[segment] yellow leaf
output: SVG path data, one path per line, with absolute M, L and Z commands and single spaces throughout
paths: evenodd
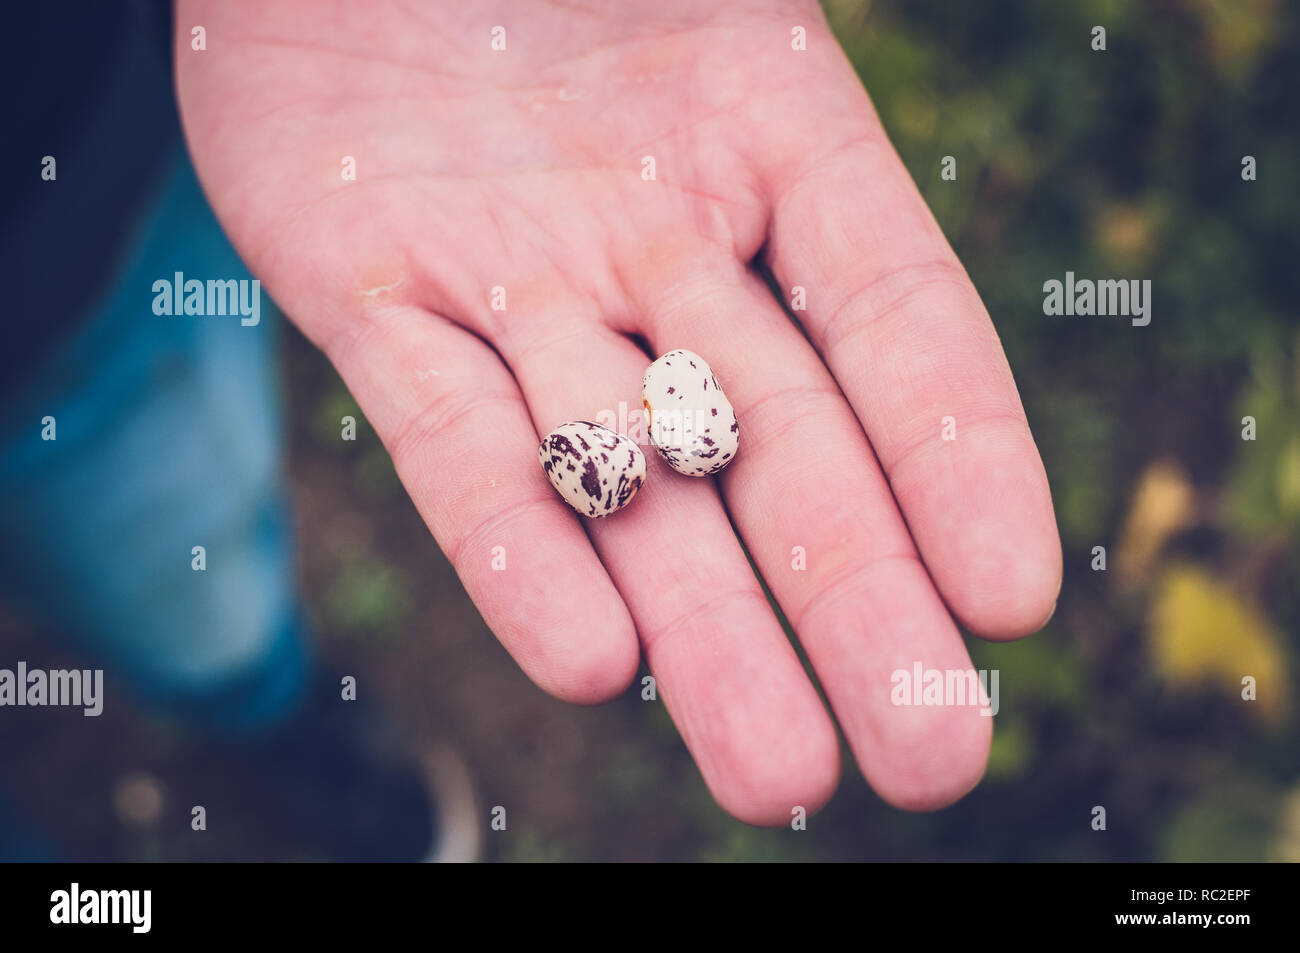
M 1116 570 L 1124 582 L 1134 584 L 1145 581 L 1161 549 L 1170 535 L 1191 524 L 1194 516 L 1194 492 L 1183 470 L 1176 462 L 1159 461 L 1149 465 L 1140 477 L 1131 507 L 1122 529 L 1116 560 Z
M 1266 617 L 1225 584 L 1197 567 L 1176 563 L 1162 574 L 1153 605 L 1150 628 L 1151 650 L 1158 674 L 1174 685 L 1184 686 L 1212 683 L 1242 699 L 1244 676 L 1254 678 L 1256 700 L 1241 702 L 1257 707 L 1261 714 L 1273 718 L 1284 712 L 1284 693 L 1287 683 L 1286 664 L 1278 635 Z

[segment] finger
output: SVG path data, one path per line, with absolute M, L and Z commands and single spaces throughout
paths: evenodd
M 862 422 L 933 579 L 956 616 L 974 632 L 995 639 L 1020 637 L 1038 629 L 1049 618 L 1061 584 L 1061 553 L 1048 484 L 1007 362 L 986 309 L 862 96 L 857 114 L 843 134 L 846 145 L 810 162 L 787 166 L 767 183 L 774 211 L 768 259 L 782 287 L 806 289 L 807 311 L 798 315 Z
M 719 475 L 724 501 L 750 553 L 800 639 L 866 778 L 886 801 L 908 809 L 933 809 L 950 803 L 968 792 L 983 774 L 991 739 L 991 723 L 975 706 L 917 707 L 893 705 L 893 672 L 916 669 L 966 672 L 972 667 L 962 639 L 926 573 L 860 425 L 824 365 L 758 280 L 730 259 L 711 259 L 706 252 L 687 251 L 661 272 L 650 262 L 638 269 L 639 300 L 649 316 L 649 335 L 657 353 L 684 346 L 704 356 L 737 412 L 741 442 L 735 461 Z
M 829 718 L 774 615 L 738 543 L 711 481 L 690 479 L 674 473 L 650 451 L 645 485 L 625 511 L 586 524 L 591 538 L 632 613 L 658 690 L 717 801 L 735 816 L 755 824 L 788 823 L 795 805 L 812 812 L 828 799 L 838 780 L 838 743 Z M 546 332 L 506 346 L 504 355 L 514 369 L 540 431 L 571 419 L 596 419 L 601 410 L 616 416 L 620 401 L 630 401 L 634 423 L 640 420 L 639 386 L 648 358 L 624 337 L 593 322 L 576 321 L 565 327 L 536 319 Z
M 325 343 L 330 357 L 391 454 L 402 482 L 487 623 L 522 669 L 543 689 L 566 701 L 592 704 L 625 691 L 639 665 L 639 650 L 632 618 L 573 513 L 556 495 L 536 463 L 537 437 L 516 384 L 493 352 L 473 335 L 419 308 L 401 306 L 376 310 L 352 332 Z

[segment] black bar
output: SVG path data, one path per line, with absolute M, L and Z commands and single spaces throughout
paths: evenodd
M 860 936 L 883 937 L 922 928 L 926 941 L 943 938 L 1137 937 L 1181 942 L 1196 934 L 1226 941 L 1283 930 L 1294 921 L 1295 868 L 1284 865 L 754 865 L 740 866 L 676 865 L 671 871 L 640 866 L 553 865 L 546 872 L 502 866 L 224 865 L 54 865 L 5 866 L 0 912 L 6 939 L 54 940 L 61 933 L 92 941 L 115 934 L 131 939 L 230 941 L 279 938 L 340 940 L 414 931 L 432 945 L 471 930 L 491 941 L 513 928 L 571 935 L 606 936 L 618 920 L 649 937 L 681 936 L 691 920 L 706 921 L 709 931 L 766 931 L 775 917 L 823 933 L 834 919 Z M 84 915 L 118 911 L 118 924 L 54 923 L 51 917 L 67 919 L 74 882 Z M 103 896 L 102 891 L 149 891 L 148 931 L 143 930 L 143 894 Z

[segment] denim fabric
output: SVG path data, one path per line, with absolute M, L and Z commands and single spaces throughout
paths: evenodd
M 207 204 L 187 159 L 178 155 L 154 195 L 121 238 L 121 266 L 113 283 L 75 334 L 42 362 L 27 386 L 11 397 L 0 428 L 0 588 L 78 646 L 121 683 L 218 731 L 260 725 L 284 715 L 302 692 L 306 664 L 280 461 L 281 426 L 274 360 L 279 314 L 264 298 L 259 324 L 244 327 L 239 316 L 156 315 L 153 283 L 179 272 L 196 279 L 250 279 Z M 57 440 L 42 440 L 42 418 L 55 417 Z M 206 548 L 206 571 L 192 570 L 193 547 Z

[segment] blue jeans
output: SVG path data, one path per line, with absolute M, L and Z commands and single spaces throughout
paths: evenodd
M 181 156 L 137 221 L 124 228 L 119 268 L 88 316 L 11 401 L 0 443 L 0 580 L 8 600 L 16 601 L 106 669 L 106 707 L 113 703 L 114 686 L 126 686 L 215 733 L 254 731 L 284 716 L 301 696 L 307 665 L 299 615 L 280 456 L 280 403 L 274 366 L 279 313 L 267 306 L 257 326 L 243 326 L 239 316 L 155 315 L 153 282 L 181 272 L 201 280 L 250 278 L 207 205 L 187 159 Z M 205 547 L 206 570 L 193 569 L 196 546 Z M 54 417 L 55 440 L 42 439 L 45 417 Z

